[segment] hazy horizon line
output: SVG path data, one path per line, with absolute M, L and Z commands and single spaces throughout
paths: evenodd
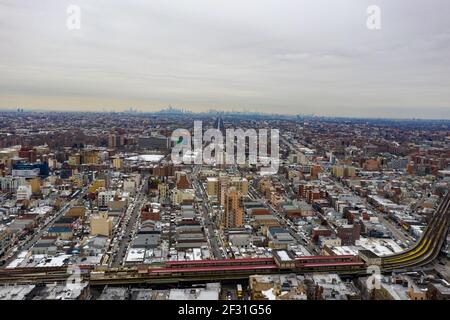
M 169 106 L 164 108 L 160 108 L 156 110 L 149 110 L 145 111 L 138 108 L 132 108 L 132 112 L 130 112 L 130 107 L 124 107 L 120 110 L 100 110 L 84 110 L 70 111 L 57 108 L 55 109 L 51 109 L 28 107 L 29 108 L 18 107 L 0 108 L 0 112 L 13 112 L 20 113 L 16 110 L 21 109 L 25 112 L 34 112 L 49 113 L 53 112 L 62 113 L 89 113 L 110 114 L 114 113 L 141 114 L 157 114 L 170 109 L 183 112 L 175 112 L 170 115 L 192 114 L 197 115 L 212 113 L 222 113 L 226 115 L 239 114 L 256 114 L 264 116 L 302 117 L 316 118 L 357 119 L 380 120 L 407 120 L 440 121 L 450 121 L 450 114 L 448 118 L 418 117 L 386 117 L 346 115 L 334 115 L 326 114 L 324 115 L 300 113 L 287 113 L 256 111 L 251 111 L 247 110 L 243 111 L 210 109 L 206 111 L 193 111 L 188 108 Z M 170 114 L 171 113 L 165 113 L 165 115 Z

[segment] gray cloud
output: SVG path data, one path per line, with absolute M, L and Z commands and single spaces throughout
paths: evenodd
M 446 0 L 432 0 L 425 2 L 417 0 L 344 0 L 340 1 L 328 0 L 305 1 L 295 0 L 230 0 L 226 1 L 192 0 L 112 1 L 0 0 L 0 108 L 11 107 L 70 109 L 114 108 L 118 110 L 132 106 L 144 110 L 152 110 L 172 104 L 196 110 L 206 110 L 212 108 L 257 110 L 266 112 L 311 113 L 322 115 L 337 115 L 450 118 L 450 24 L 448 17 L 450 2 Z M 371 4 L 380 5 L 382 12 L 382 30 L 369 32 L 366 27 L 366 8 Z M 82 30 L 70 31 L 66 28 L 66 9 L 69 4 L 79 5 L 82 10 Z

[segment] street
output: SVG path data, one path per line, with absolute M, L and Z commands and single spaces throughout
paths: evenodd
M 194 168 L 194 174 L 192 174 L 192 182 L 198 196 L 203 200 L 201 203 L 201 209 L 203 214 L 204 222 L 204 226 L 206 229 L 209 236 L 208 241 L 214 256 L 217 260 L 223 258 L 223 254 L 218 243 L 216 235 L 214 231 L 215 229 L 212 221 L 211 220 L 210 213 L 212 210 L 209 201 L 208 196 L 205 191 L 202 184 L 197 180 L 197 176 Z M 200 166 L 196 166 L 195 168 L 202 167 Z M 196 172 L 198 172 L 198 168 Z
M 125 228 L 123 236 L 119 242 L 117 246 L 118 248 L 113 250 L 115 253 L 112 258 L 111 262 L 111 266 L 116 267 L 122 265 L 126 255 L 128 247 L 131 242 L 134 235 L 133 232 L 137 224 L 140 215 L 140 211 L 146 199 L 145 191 L 147 190 L 146 185 L 147 179 L 144 179 L 140 188 L 136 195 L 134 203 L 128 208 L 124 218 L 121 222 L 122 225 L 120 225 L 116 228 L 115 237 L 118 237 L 118 233 L 123 231 L 123 223 L 125 223 Z

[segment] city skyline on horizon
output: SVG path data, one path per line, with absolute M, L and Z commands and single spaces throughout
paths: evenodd
M 450 121 L 450 114 L 443 113 L 443 116 L 439 117 L 421 117 L 409 116 L 404 113 L 397 116 L 369 115 L 363 115 L 351 114 L 347 115 L 343 114 L 326 114 L 304 113 L 290 113 L 261 111 L 246 109 L 238 110 L 235 108 L 231 108 L 227 110 L 210 108 L 206 108 L 199 110 L 193 110 L 188 107 L 183 106 L 181 107 L 168 105 L 164 107 L 157 107 L 149 109 L 132 107 L 110 108 L 99 108 L 98 110 L 89 108 L 85 110 L 72 110 L 65 108 L 25 108 L 21 106 L 5 108 L 0 107 L 0 112 L 14 112 L 18 110 L 29 112 L 39 112 L 46 113 L 50 112 L 73 113 L 127 113 L 131 111 L 133 113 L 154 114 L 163 113 L 171 109 L 194 115 L 199 114 L 214 114 L 214 113 L 227 115 L 240 114 L 258 114 L 262 116 L 302 117 L 327 118 L 334 119 L 332 118 L 353 119 L 382 120 L 402 120 L 445 121 Z M 172 114 L 182 114 L 176 112 Z

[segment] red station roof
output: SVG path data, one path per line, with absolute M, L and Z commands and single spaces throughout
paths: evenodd
M 364 265 L 364 262 L 328 262 L 324 263 L 307 263 L 301 266 L 304 267 L 312 267 L 331 266 L 351 266 Z
M 232 264 L 251 263 L 272 262 L 273 262 L 273 258 L 244 258 L 242 259 L 231 259 L 209 260 L 202 260 L 180 261 L 170 261 L 166 262 L 166 265 L 176 266 L 181 265 L 190 265 L 197 264 L 195 265 L 216 264 Z
M 181 268 L 167 268 L 155 269 L 149 270 L 149 273 L 166 273 L 187 272 L 193 272 L 222 271 L 226 271 L 243 270 L 241 271 L 250 270 L 273 269 L 279 269 L 275 264 L 272 265 L 261 265 L 239 266 L 231 266 L 209 267 L 203 267 Z
M 296 257 L 295 260 L 325 260 L 342 259 L 351 259 L 357 257 L 354 255 L 329 255 L 327 256 L 308 256 Z

